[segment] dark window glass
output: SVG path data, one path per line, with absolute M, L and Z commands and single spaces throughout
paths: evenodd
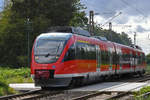
M 66 61 L 76 59 L 81 59 L 84 60 L 82 59 L 89 60 L 96 60 L 96 46 L 92 44 L 84 43 L 80 42 L 76 42 L 76 44 L 71 46 L 65 56 L 64 61 Z
M 107 55 L 106 51 L 101 51 L 101 56 L 102 64 L 107 64 Z
M 142 54 L 142 63 L 146 62 L 145 61 L 145 56 L 146 55 Z
M 85 57 L 87 54 L 88 59 L 96 59 L 96 49 L 95 45 L 89 44 L 87 44 L 87 51 Z
M 43 39 L 39 39 L 36 43 L 34 50 L 35 60 L 36 62 L 41 63 L 51 63 L 56 62 L 59 57 L 60 57 L 61 53 L 62 52 L 65 45 L 65 41 L 63 40 L 57 40 Z
M 72 45 L 68 50 L 66 54 L 65 53 L 64 61 L 74 60 L 75 58 L 75 45 L 73 43 Z
M 76 59 L 85 59 L 86 51 L 86 44 L 84 43 L 77 42 L 76 45 Z
M 113 52 L 112 55 L 112 60 L 113 58 L 112 62 L 113 60 L 113 64 L 119 64 L 120 62 L 120 55 L 121 57 L 120 53 Z
M 116 64 L 116 53 L 114 51 L 112 54 L 112 64 Z

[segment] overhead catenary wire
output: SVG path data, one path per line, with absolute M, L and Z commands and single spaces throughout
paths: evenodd
M 105 26 L 107 24 L 115 18 L 121 14 L 123 13 L 121 12 L 119 12 L 119 13 L 112 17 L 103 24 L 99 27 L 101 27 Z
M 142 11 L 136 7 L 134 6 L 133 6 L 124 0 L 121 0 L 123 3 L 132 8 L 136 10 L 135 11 L 139 13 L 144 17 L 146 17 L 145 13 L 142 12 L 144 11 Z

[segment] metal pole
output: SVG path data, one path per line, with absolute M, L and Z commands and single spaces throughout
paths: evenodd
M 30 67 L 30 39 L 29 28 L 30 20 L 31 19 L 27 18 L 27 24 L 28 36 L 27 35 L 28 41 L 27 39 L 28 43 L 28 67 Z
M 135 33 L 134 36 L 134 46 L 136 46 L 136 32 L 133 33 Z
M 89 13 L 89 24 L 88 29 L 91 34 L 91 10 Z
M 109 22 L 109 26 L 110 36 L 110 41 L 112 41 L 112 31 L 111 33 L 112 29 L 112 24 L 113 23 Z
M 94 32 L 94 11 L 90 11 L 89 14 L 89 31 L 92 36 Z

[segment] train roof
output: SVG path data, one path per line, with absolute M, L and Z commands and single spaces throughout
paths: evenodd
M 81 29 L 83 28 L 78 27 L 64 26 L 56 26 L 54 27 L 50 27 L 48 30 L 48 32 L 57 32 L 70 33 L 76 34 L 89 37 L 91 36 L 89 32 L 85 30 Z
M 38 36 L 37 39 L 54 39 L 67 40 L 72 36 L 72 33 L 68 33 L 56 32 L 51 32 L 47 33 L 43 33 Z
M 122 46 L 121 47 L 130 49 L 135 50 L 139 52 L 143 52 L 142 49 L 141 49 L 134 47 L 121 44 L 113 42 L 115 44 L 118 46 Z

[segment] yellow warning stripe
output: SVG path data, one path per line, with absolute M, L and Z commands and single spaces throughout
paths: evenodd
M 90 43 L 88 41 L 78 40 L 77 39 L 78 42 L 85 43 Z

